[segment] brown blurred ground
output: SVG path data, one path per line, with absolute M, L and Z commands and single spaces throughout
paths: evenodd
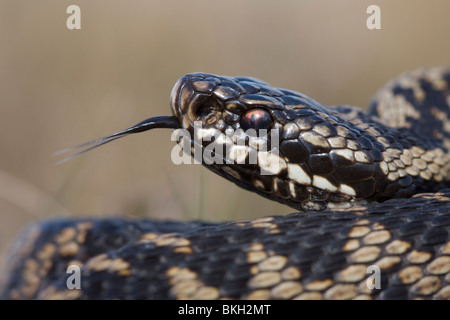
M 137 1 L 80 1 L 0 1 L 0 148 L 0 253 L 4 251 L 22 227 L 40 218 L 60 216 L 77 216 L 122 215 L 177 219 L 228 220 L 287 213 L 293 210 L 242 190 L 199 166 L 174 166 L 170 160 L 170 130 L 157 130 L 120 140 L 56 167 L 52 153 L 63 148 L 120 130 L 148 117 L 169 114 L 168 98 L 173 84 L 183 74 L 196 71 L 230 75 L 247 75 L 260 78 L 276 86 L 300 91 L 327 105 L 348 104 L 364 106 L 379 87 L 400 72 L 420 66 L 449 64 L 450 1 L 442 0 L 422 1 L 418 0 L 374 1 L 361 0 L 271 1 Z M 80 5 L 82 13 L 82 30 L 73 32 L 66 28 L 66 8 L 71 4 Z M 381 7 L 382 30 L 370 32 L 366 27 L 366 7 L 375 3 Z

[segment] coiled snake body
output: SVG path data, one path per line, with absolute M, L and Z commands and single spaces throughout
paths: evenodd
M 450 299 L 450 188 L 450 166 L 449 159 L 450 137 L 450 68 L 424 68 L 403 74 L 380 90 L 365 113 L 352 106 L 325 107 L 303 94 L 273 87 L 257 79 L 245 77 L 229 77 L 200 73 L 186 75 L 176 83 L 171 95 L 174 116 L 150 118 L 130 128 L 79 146 L 92 148 L 124 136 L 154 128 L 177 128 L 179 143 L 185 151 L 200 150 L 203 156 L 209 156 L 207 167 L 244 188 L 303 211 L 284 216 L 272 216 L 255 220 L 214 224 L 201 222 L 161 222 L 149 220 L 109 219 L 74 219 L 38 222 L 26 231 L 14 249 L 3 284 L 2 298 L 127 299 L 220 299 Z M 67 265 L 81 265 L 82 289 L 67 289 Z

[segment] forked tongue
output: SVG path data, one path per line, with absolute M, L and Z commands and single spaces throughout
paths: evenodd
M 59 155 L 80 149 L 83 149 L 59 161 L 55 164 L 60 164 L 69 160 L 79 155 L 105 144 L 117 139 L 124 137 L 131 134 L 142 132 L 152 129 L 157 128 L 169 128 L 176 129 L 181 128 L 178 119 L 174 116 L 159 116 L 157 117 L 153 117 L 140 122 L 129 128 L 113 133 L 113 134 L 96 139 L 71 147 L 56 152 L 54 155 Z

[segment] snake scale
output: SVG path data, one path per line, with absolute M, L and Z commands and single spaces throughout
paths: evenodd
M 231 77 L 200 73 L 188 74 L 177 81 L 171 95 L 173 115 L 147 119 L 130 128 L 79 146 L 87 148 L 78 154 L 127 135 L 155 128 L 176 128 L 178 143 L 185 152 L 200 150 L 212 160 L 206 167 L 241 187 L 300 210 L 289 215 L 264 217 L 256 220 L 219 223 L 195 222 L 174 222 L 117 218 L 91 219 L 66 219 L 39 221 L 26 229 L 13 248 L 2 285 L 1 298 L 12 299 L 450 299 L 450 188 L 450 97 L 450 68 L 430 67 L 404 73 L 384 86 L 372 99 L 367 114 L 352 106 L 326 107 L 303 94 L 274 87 L 257 79 L 246 77 Z M 67 289 L 68 265 L 81 265 L 81 290 Z M 203 130 L 194 131 L 196 124 Z

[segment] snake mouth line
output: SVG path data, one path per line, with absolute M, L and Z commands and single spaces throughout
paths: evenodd
M 152 117 L 142 121 L 128 128 L 103 137 L 92 140 L 81 144 L 58 151 L 52 155 L 56 156 L 74 151 L 75 153 L 57 162 L 56 165 L 60 164 L 100 146 L 120 138 L 122 138 L 128 135 L 142 132 L 157 128 L 163 128 L 176 129 L 181 128 L 178 118 L 175 116 L 159 116 L 155 117 Z M 80 149 L 83 149 L 77 152 L 75 152 Z
M 236 131 L 230 130 L 225 133 L 217 129 L 203 129 L 196 124 L 194 126 L 194 131 L 193 136 L 188 129 L 176 129 L 171 138 L 172 141 L 176 141 L 181 150 L 186 155 L 193 159 L 194 163 L 208 165 L 242 165 L 247 167 L 252 166 L 258 169 L 260 175 L 275 175 L 276 173 L 272 171 L 283 166 L 284 160 L 280 157 L 279 148 L 280 140 L 278 130 L 274 129 L 269 133 L 264 129 L 262 134 L 257 135 L 254 131 L 250 130 L 244 131 L 240 129 Z M 172 162 L 176 164 L 184 163 L 189 165 L 192 160 L 187 161 L 179 159 L 175 160 L 172 153 Z M 272 158 L 269 171 L 267 166 L 260 166 L 260 161 L 267 161 Z M 276 159 L 280 161 L 273 161 Z
M 192 139 L 189 134 L 186 135 L 186 129 L 177 129 L 174 133 L 173 137 L 178 145 L 184 153 L 190 156 L 193 160 L 195 164 L 202 164 L 207 166 L 214 165 L 219 165 L 242 164 L 235 160 L 237 159 L 232 159 L 224 154 L 223 149 L 226 145 L 222 145 L 223 148 L 219 148 L 222 152 L 216 152 L 215 149 L 209 149 L 196 139 Z M 201 150 L 200 155 L 195 151 L 196 146 Z M 209 151 L 211 155 L 205 156 L 205 151 Z M 216 162 L 218 156 L 220 158 L 220 162 Z

